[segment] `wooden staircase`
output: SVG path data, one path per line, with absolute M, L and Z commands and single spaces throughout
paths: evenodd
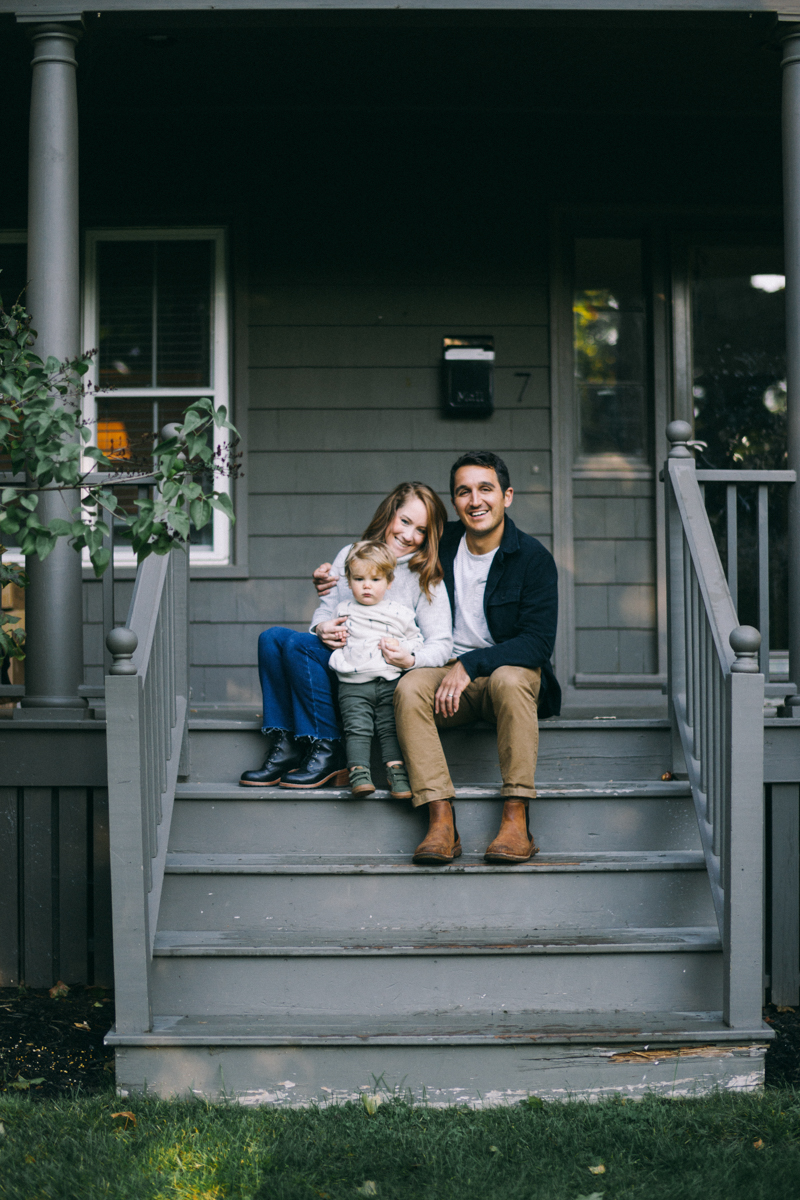
M 409 858 L 423 832 L 426 815 L 380 791 L 365 801 L 353 801 L 347 792 L 238 788 L 238 774 L 261 761 L 264 746 L 256 721 L 207 718 L 189 723 L 189 773 L 177 786 L 151 963 L 152 1024 L 147 1032 L 111 1032 L 121 1090 L 237 1097 L 243 1102 L 301 1104 L 398 1091 L 434 1103 L 484 1104 L 513 1101 L 528 1096 L 691 1094 L 719 1087 L 748 1090 L 761 1084 L 768 1026 L 731 1029 L 722 1022 L 722 947 L 688 783 L 660 780 L 671 763 L 670 723 L 658 720 L 549 721 L 542 726 L 537 799 L 531 806 L 531 825 L 541 852 L 529 865 L 488 866 L 481 857 L 498 824 L 501 804 L 494 732 L 478 726 L 444 736 L 457 790 L 456 814 L 464 856 L 447 867 L 414 867 Z

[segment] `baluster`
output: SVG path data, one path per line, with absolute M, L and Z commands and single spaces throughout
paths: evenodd
M 709 818 L 708 818 L 715 832 L 719 823 L 719 814 L 721 774 L 720 769 L 721 735 L 720 721 L 721 717 L 720 701 L 721 697 L 721 674 L 715 646 L 713 647 L 711 668 L 712 672 L 712 695 L 711 699 L 712 713 L 711 777 L 709 802 L 708 806 Z
M 696 672 L 698 679 L 697 733 L 694 744 L 694 756 L 700 764 L 700 791 L 706 794 L 706 814 L 708 810 L 707 791 L 707 729 L 708 707 L 707 668 L 708 658 L 707 651 L 708 631 L 705 611 L 699 613 L 699 631 L 698 660 L 696 664 Z
M 759 627 L 761 638 L 759 657 L 760 668 L 767 683 L 770 679 L 769 651 L 770 646 L 769 611 L 769 555 L 768 512 L 768 486 L 761 483 L 758 487 L 758 597 Z
M 156 686 L 155 673 L 153 669 L 152 648 L 145 684 L 145 718 L 147 765 L 146 818 L 150 844 L 150 858 L 154 857 L 157 851 L 156 804 L 157 778 L 157 741 L 154 735 L 153 720 Z
M 176 573 L 174 556 L 171 552 L 168 573 L 168 583 L 167 592 L 168 598 L 167 645 L 169 668 L 168 676 L 169 682 L 170 716 L 170 733 L 177 723 L 176 690 L 175 630 L 175 622 L 176 602 L 175 597 Z M 167 752 L 170 753 L 171 737 Z
M 727 484 L 726 489 L 727 545 L 727 579 L 734 607 L 738 613 L 738 527 L 737 523 L 738 511 L 738 488 L 736 484 Z
M 158 806 L 160 812 L 161 795 L 166 786 L 165 769 L 165 762 L 166 748 L 164 734 L 165 700 L 164 695 L 164 677 L 163 630 L 162 610 L 160 608 L 154 643 L 157 689 L 155 716 L 158 744 L 158 756 L 157 760 L 158 774 Z
M 692 634 L 693 630 L 691 617 L 692 599 L 692 563 L 687 543 L 684 538 L 683 545 L 683 551 L 684 569 L 683 574 L 684 594 L 685 631 L 684 646 L 685 662 L 684 666 L 686 686 L 685 691 L 686 717 L 687 724 L 691 729 L 694 719 L 692 680 L 694 670 L 694 647 L 692 641 Z
M 700 675 L 698 670 L 700 646 L 700 612 L 702 605 L 702 599 L 696 574 L 692 564 L 691 577 L 692 584 L 691 591 L 691 620 L 694 660 L 692 667 L 691 681 L 693 716 L 692 728 L 693 732 L 693 756 L 699 760 L 700 756 Z

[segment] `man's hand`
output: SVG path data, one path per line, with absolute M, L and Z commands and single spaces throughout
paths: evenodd
M 344 625 L 348 617 L 344 615 L 332 620 L 318 623 L 314 631 L 326 647 L 332 651 L 342 647 L 350 636 Z
M 327 595 L 335 586 L 338 581 L 338 576 L 332 574 L 332 563 L 324 563 L 314 570 L 311 577 L 317 592 L 320 597 Z
M 415 663 L 414 655 L 400 646 L 398 639 L 391 637 L 385 637 L 380 639 L 378 644 L 385 660 L 388 664 L 399 667 L 404 670 L 413 667 Z
M 457 661 L 442 681 L 435 695 L 434 706 L 434 714 L 450 717 L 454 716 L 458 709 L 461 695 L 471 681 L 469 676 L 460 661 Z

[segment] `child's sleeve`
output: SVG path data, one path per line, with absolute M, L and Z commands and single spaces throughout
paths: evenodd
M 400 639 L 402 647 L 413 654 L 424 645 L 424 640 L 416 622 L 414 614 L 411 610 L 408 610 L 408 617 L 405 628 Z

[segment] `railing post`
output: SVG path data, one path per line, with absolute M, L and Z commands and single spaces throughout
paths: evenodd
M 190 773 L 188 718 L 190 694 L 189 667 L 190 663 L 189 644 L 190 615 L 189 608 L 190 573 L 190 549 L 187 541 L 183 547 L 174 549 L 171 553 L 174 584 L 174 616 L 175 688 L 177 696 L 185 696 L 187 715 L 183 731 L 178 772 L 181 777 Z
M 667 463 L 664 470 L 667 561 L 667 583 L 669 600 L 667 611 L 668 665 L 668 708 L 672 729 L 672 774 L 686 775 L 686 765 L 674 709 L 674 696 L 687 696 L 685 626 L 685 595 L 683 531 Z M 671 446 L 668 459 L 688 460 L 694 467 L 694 460 L 687 444 L 692 435 L 692 427 L 685 421 L 673 421 L 667 427 L 666 434 Z
M 107 644 L 114 661 L 106 681 L 107 738 L 110 846 L 116 1006 L 116 1029 L 118 1033 L 138 1033 L 151 1029 L 150 970 L 151 943 L 148 913 L 148 888 L 145 856 L 149 855 L 144 808 L 142 804 L 143 780 L 142 743 L 144 722 L 142 678 L 131 659 L 138 645 L 137 634 L 126 628 L 116 628 L 108 635 Z
M 739 626 L 730 633 L 730 644 L 736 655 L 727 679 L 728 699 L 729 792 L 725 806 L 723 951 L 724 955 L 723 1018 L 731 1028 L 760 1028 L 763 997 L 763 866 L 764 862 L 763 723 L 764 676 L 759 672 L 758 655 L 761 639 L 757 630 L 747 626 Z

